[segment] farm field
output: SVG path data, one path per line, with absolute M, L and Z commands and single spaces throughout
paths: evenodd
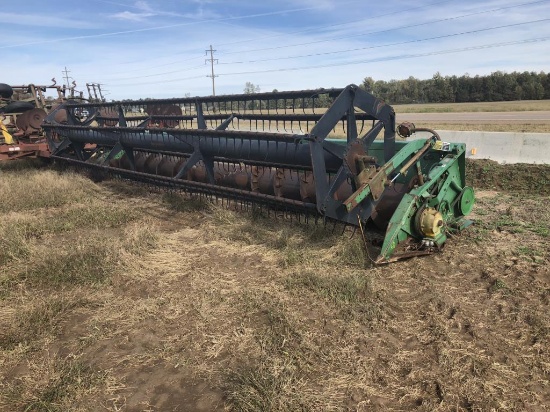
M 550 166 L 502 165 L 487 161 L 468 162 L 468 180 L 476 189 L 475 224 L 448 244 L 442 254 L 375 267 L 365 258 L 359 237 L 339 236 L 320 226 L 309 226 L 263 214 L 239 211 L 175 193 L 155 192 L 134 184 L 110 179 L 97 184 L 81 175 L 21 162 L 1 165 L 0 194 L 4 215 L 0 225 L 0 411 L 175 411 L 416 410 L 420 411 L 543 410 L 550 404 L 549 306 L 550 302 Z
M 407 120 L 412 121 L 419 126 L 431 128 L 437 130 L 476 131 L 499 132 L 513 132 L 550 133 L 550 100 L 528 100 L 524 101 L 487 102 L 471 103 L 408 104 L 393 105 L 399 122 Z
M 550 133 L 550 111 L 521 111 L 479 112 L 473 111 L 471 112 L 437 112 L 415 113 L 397 113 L 396 122 L 399 123 L 413 119 L 415 124 L 438 130 L 486 131 L 491 132 L 513 132 Z
M 523 100 L 521 101 L 480 102 L 472 103 L 427 103 L 405 104 L 398 104 L 392 105 L 395 109 L 396 113 L 450 113 L 473 112 L 511 112 L 534 111 L 550 111 L 550 100 Z
M 472 131 L 534 133 L 550 133 L 550 100 L 541 100 L 537 101 L 486 102 L 474 103 L 452 103 L 393 105 L 396 115 L 396 123 L 407 121 L 412 122 L 419 127 L 426 127 L 438 130 Z M 277 127 L 280 131 L 298 133 L 302 131 L 299 125 L 288 122 L 278 122 Z M 249 122 L 240 120 L 239 129 L 243 130 L 249 128 L 253 130 L 255 125 Z M 345 137 L 345 129 L 339 128 L 330 137 Z M 303 109 L 303 113 L 313 113 L 312 109 Z M 314 111 L 321 114 L 326 109 L 320 108 Z M 261 113 L 259 110 L 252 113 Z M 303 131 L 307 131 L 305 127 Z
M 477 123 L 476 124 L 467 122 L 457 123 L 449 123 L 433 121 L 425 121 L 423 122 L 417 122 L 418 127 L 427 127 L 437 131 L 442 130 L 467 131 L 493 132 L 532 133 L 550 133 L 550 122 L 538 124 L 530 123 L 507 123 L 499 122 Z

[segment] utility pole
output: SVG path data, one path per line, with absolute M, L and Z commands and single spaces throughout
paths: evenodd
M 212 81 L 212 95 L 215 96 L 215 77 L 219 77 L 218 76 L 214 74 L 214 62 L 218 63 L 218 59 L 213 59 L 213 53 L 217 50 L 213 50 L 212 46 L 211 44 L 209 50 L 205 50 L 206 54 L 210 53 L 210 57 L 209 59 L 205 59 L 205 64 L 210 61 L 211 67 L 211 74 L 206 77 L 211 77 Z
M 71 72 L 65 66 L 65 70 L 61 72 L 64 73 L 64 76 L 63 76 L 66 82 L 66 85 L 68 89 L 70 88 L 70 84 L 69 81 L 70 77 L 67 75 Z

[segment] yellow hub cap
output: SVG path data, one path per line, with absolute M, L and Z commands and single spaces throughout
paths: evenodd
M 443 223 L 443 217 L 441 213 L 434 208 L 426 208 L 420 211 L 421 214 L 419 218 L 419 229 L 422 234 L 427 237 L 433 238 L 440 234 Z

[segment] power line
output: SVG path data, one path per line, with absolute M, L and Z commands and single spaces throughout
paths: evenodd
M 204 79 L 204 75 L 198 75 L 200 76 L 195 76 L 183 78 L 174 79 L 158 81 L 148 82 L 120 83 L 116 83 L 109 85 L 110 87 L 114 88 L 124 86 L 131 86 L 152 85 L 156 85 L 160 84 L 171 83 L 188 80 L 200 79 Z
M 319 53 L 314 53 L 276 58 L 260 59 L 245 61 L 218 63 L 223 65 L 232 64 L 239 64 L 263 62 L 277 60 L 284 60 L 305 57 L 310 57 L 334 54 L 371 49 L 413 43 L 444 38 L 507 27 L 528 23 L 518 23 L 509 25 L 495 27 L 448 35 L 437 36 L 429 38 L 381 45 Z M 294 45 L 287 45 L 268 48 L 250 50 L 246 51 L 228 52 L 224 54 L 244 53 L 248 52 L 278 49 L 288 47 L 312 44 L 348 37 L 354 37 L 360 35 L 365 35 L 392 32 L 406 28 L 421 26 L 451 20 L 508 9 L 515 7 L 541 3 L 549 0 L 538 0 L 535 1 L 508 6 L 447 18 L 417 24 L 398 27 L 394 28 L 342 37 L 322 40 Z M 129 78 L 125 77 L 124 79 L 131 79 L 146 78 L 192 70 L 200 66 L 195 66 L 185 69 L 140 76 L 136 76 Z M 212 78 L 213 84 L 214 82 L 213 71 L 212 67 L 211 74 L 207 76 Z M 193 57 L 182 61 L 189 61 L 197 59 L 197 57 Z M 173 64 L 169 63 L 149 68 L 160 67 Z M 209 62 L 214 56 L 210 56 L 205 62 Z M 412 8 L 406 10 L 418 9 L 425 6 Z M 387 14 L 395 14 L 401 11 L 397 11 Z M 446 2 L 433 3 L 429 5 L 432 5 Z M 138 68 L 134 70 L 142 71 L 143 69 Z M 532 22 L 545 21 L 544 20 L 538 20 Z
M 445 54 L 457 53 L 478 50 L 509 46 L 514 45 L 542 42 L 550 40 L 550 37 L 543 37 L 539 38 L 534 38 L 515 41 L 488 44 L 454 49 L 446 49 L 432 52 L 395 56 L 386 57 L 375 59 L 354 61 L 342 63 L 338 63 L 312 66 L 298 67 L 253 71 L 249 71 L 226 73 L 220 73 L 216 76 L 229 76 L 253 74 L 295 71 L 344 66 L 360 64 L 382 62 L 386 61 L 401 60 Z M 194 76 L 191 77 L 151 82 L 129 83 L 118 83 L 111 86 L 115 88 L 117 87 L 126 86 L 160 84 L 203 78 L 203 76 Z
M 250 71 L 227 73 L 220 73 L 219 76 L 226 76 L 250 74 L 280 72 L 305 70 L 343 66 L 386 61 L 407 59 L 411 58 L 424 57 L 443 54 L 447 54 L 484 49 L 488 49 L 513 45 L 540 42 L 550 40 L 550 37 L 543 37 L 541 38 L 537 38 L 506 42 L 483 45 L 454 49 L 449 49 L 432 52 L 406 55 L 385 57 L 376 59 L 364 60 L 313 66 L 297 67 L 277 69 L 272 69 L 256 71 Z
M 204 67 L 204 65 L 198 65 L 200 66 L 195 66 L 183 69 L 180 69 L 172 71 L 158 73 L 147 75 L 128 77 L 118 77 L 114 79 L 110 79 L 112 80 L 116 80 L 117 78 L 127 80 L 153 77 L 162 76 L 168 74 L 187 72 L 193 70 Z
M 218 47 L 223 46 L 244 43 L 252 41 L 256 41 L 268 39 L 277 37 L 294 35 L 308 32 L 316 30 L 347 25 L 359 22 L 363 22 L 387 16 L 399 14 L 424 8 L 444 3 L 448 3 L 455 0 L 442 0 L 444 1 L 439 1 L 420 6 L 410 8 L 406 9 L 402 9 L 395 11 L 377 15 L 361 19 L 327 25 L 311 27 L 309 28 L 291 32 L 280 33 L 268 36 L 252 38 L 238 41 L 218 44 Z
M 548 0 L 538 0 L 534 1 L 496 8 L 442 19 L 438 20 L 434 20 L 422 23 L 375 31 L 350 35 L 304 43 L 279 46 L 241 51 L 225 52 L 219 52 L 226 55 L 231 54 L 273 50 L 298 46 L 308 45 L 366 35 L 385 33 L 416 27 L 468 17 L 500 11 L 512 8 L 525 6 L 548 2 Z M 453 0 L 444 0 L 421 6 L 409 8 L 374 16 L 364 19 L 356 20 L 345 23 L 339 23 L 287 33 L 279 34 L 262 38 L 248 39 L 235 42 L 223 43 L 220 45 L 228 45 L 251 41 L 261 40 L 266 38 L 292 35 L 310 31 L 315 29 L 333 27 L 349 24 L 356 22 L 368 20 L 420 9 L 452 1 Z M 301 57 L 309 57 L 341 53 L 345 51 L 336 51 L 296 56 L 275 58 L 236 62 L 218 63 L 223 65 L 230 64 L 239 64 L 291 59 Z M 412 43 L 447 37 L 445 36 L 438 36 L 424 40 L 416 40 L 380 46 L 374 46 L 362 48 L 349 49 L 348 51 L 357 51 L 378 48 L 388 46 Z M 180 63 L 178 62 L 155 66 L 160 67 Z M 195 60 L 196 57 L 184 60 L 185 61 Z M 463 34 L 473 33 L 476 31 L 466 32 Z M 514 25 L 509 25 L 504 27 L 511 27 Z M 453 35 L 447 36 L 452 37 Z
M 314 27 L 298 31 L 284 33 L 280 33 L 275 35 L 249 39 L 234 42 L 222 43 L 222 46 L 242 43 L 251 41 L 255 41 L 282 36 L 286 36 L 327 28 L 351 24 L 357 22 L 369 20 L 399 14 L 432 6 L 453 1 L 454 0 L 442 0 L 444 1 L 439 1 L 420 6 L 404 9 L 369 17 L 365 19 L 354 20 L 346 22 Z M 188 59 L 152 66 L 145 68 L 141 68 L 112 73 L 112 74 L 125 73 L 132 71 L 139 71 L 172 65 L 187 61 L 195 60 L 200 57 L 194 57 Z M 137 61 L 121 63 L 117 63 L 120 65 L 127 64 L 132 64 L 140 62 L 141 60 Z
M 439 39 L 507 27 L 549 20 L 548 18 L 531 22 L 525 22 L 464 32 L 438 36 L 389 44 L 318 53 L 281 57 L 280 60 L 333 54 L 378 48 L 384 47 Z M 379 33 L 385 33 L 403 29 L 442 22 L 509 9 L 517 7 L 542 3 L 546 3 L 549 0 L 538 0 L 471 13 L 427 22 L 365 33 L 361 33 L 337 38 L 336 39 Z M 297 67 L 243 72 L 243 74 L 254 73 L 263 73 L 283 71 L 304 70 L 311 68 L 318 68 L 339 66 L 397 59 L 396 58 L 383 58 L 371 60 L 339 64 L 331 64 L 309 67 Z M 123 78 L 127 80 L 145 78 L 150 78 L 167 74 L 186 72 L 197 69 L 205 66 L 195 66 L 177 70 Z M 218 59 L 214 59 L 214 54 L 215 50 L 210 45 L 210 50 L 206 50 L 206 55 L 211 50 L 210 58 L 204 61 L 211 63 L 211 74 L 206 76 L 212 78 L 212 86 L 213 94 L 215 94 L 215 78 L 219 75 L 214 73 L 214 62 L 218 63 Z M 257 51 L 278 49 L 286 47 L 305 45 L 329 41 L 335 39 L 325 39 L 312 42 L 295 45 L 287 45 L 275 47 L 242 51 L 230 52 L 224 54 L 243 53 Z M 158 84 L 188 80 L 201 78 L 201 76 L 189 77 L 151 82 L 131 83 L 120 83 L 121 86 L 125 85 Z M 237 62 L 219 63 L 220 64 L 239 64 L 278 60 L 273 58 Z M 427 56 L 438 53 L 434 53 L 422 54 L 397 57 L 398 59 Z M 472 50 L 472 48 L 466 48 L 453 51 L 440 51 L 439 54 Z M 421 6 L 399 11 L 386 14 L 396 14 L 403 11 L 422 8 L 427 6 Z M 485 48 L 497 47 L 501 47 L 508 44 L 520 44 L 518 43 L 509 43 L 501 45 L 499 44 Z M 222 76 L 238 75 L 242 73 L 221 73 Z M 155 66 L 150 68 L 160 67 L 178 63 L 174 62 Z M 181 61 L 191 61 L 201 57 L 194 57 Z M 448 1 L 440 1 L 429 5 L 444 3 Z M 330 27 L 341 25 L 346 23 L 325 26 Z M 136 71 L 143 71 L 143 68 L 137 68 Z
M 404 29 L 418 27 L 447 21 L 456 20 L 461 18 L 484 14 L 491 13 L 517 7 L 548 2 L 548 0 L 538 0 L 531 2 L 523 3 L 510 6 L 501 7 L 493 9 L 477 12 L 436 20 L 393 28 L 376 31 L 357 33 L 349 35 L 336 37 L 325 39 L 302 43 L 288 44 L 270 47 L 236 51 L 228 52 L 219 52 L 225 55 L 232 54 L 238 54 L 262 51 L 274 50 L 287 48 L 301 46 L 323 43 L 331 41 L 363 36 L 374 34 L 386 33 Z
M 354 20 L 346 22 L 320 26 L 312 27 L 298 31 L 282 33 L 264 37 L 247 39 L 238 41 L 219 44 L 218 47 L 223 46 L 248 42 L 255 41 L 284 36 L 288 36 L 296 34 L 304 33 L 316 30 L 352 24 L 356 22 L 365 22 L 363 21 L 399 14 L 432 6 L 444 3 L 451 2 L 455 0 L 442 0 L 444 1 L 439 1 L 420 6 L 404 9 L 369 17 L 364 19 Z M 110 73 L 113 74 L 126 73 L 132 71 L 139 71 L 146 70 L 178 64 L 188 61 L 195 60 L 202 57 L 195 57 L 171 62 L 159 65 L 151 66 L 144 68 L 139 68 Z M 143 61 L 141 60 L 127 62 L 117 63 L 117 65 L 134 64 Z M 114 4 L 119 4 L 116 3 L 105 1 L 106 2 Z M 95 0 L 99 2 L 103 0 Z
M 241 72 L 225 73 L 220 73 L 215 76 L 234 76 L 247 74 L 270 73 L 318 69 L 359 64 L 372 63 L 395 60 L 401 60 L 432 56 L 444 54 L 460 53 L 475 50 L 479 50 L 510 46 L 521 44 L 536 43 L 550 40 L 550 37 L 539 37 L 535 38 L 497 43 L 485 44 L 476 46 L 464 47 L 456 49 L 448 49 L 425 53 L 410 54 L 406 55 L 383 57 L 378 59 L 362 60 L 340 63 L 326 64 L 322 65 L 299 67 L 292 67 L 280 69 L 258 70 L 254 70 Z M 157 84 L 171 83 L 188 80 L 202 79 L 203 75 L 176 79 L 166 80 L 159 82 L 117 83 L 111 86 L 115 88 L 122 86 L 137 86 Z
M 527 24 L 532 24 L 549 21 L 550 17 L 546 19 L 542 19 L 525 22 L 492 27 L 456 33 L 431 37 L 427 38 L 410 40 L 401 42 L 392 43 L 356 48 L 326 52 L 306 54 L 290 56 L 285 56 L 273 58 L 231 62 L 219 63 L 223 65 L 256 63 L 277 60 L 285 60 L 298 58 L 311 57 L 335 54 L 345 53 L 349 52 L 367 50 L 385 47 L 408 44 L 441 39 L 482 32 L 506 28 L 514 27 Z

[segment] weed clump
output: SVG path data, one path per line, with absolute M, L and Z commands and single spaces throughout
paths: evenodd
M 359 273 L 355 272 L 347 275 L 331 275 L 319 274 L 313 271 L 306 271 L 301 273 L 294 273 L 287 278 L 285 287 L 289 290 L 294 291 L 301 289 L 305 289 L 312 292 L 331 303 L 348 319 L 353 318 L 372 320 L 378 318 L 381 314 L 381 309 L 382 305 L 378 296 L 372 285 L 371 280 L 363 273 Z
M 71 294 L 66 293 L 52 296 L 47 299 L 40 299 L 33 301 L 26 307 L 16 312 L 14 318 L 7 323 L 3 325 L 0 331 L 0 348 L 4 350 L 11 350 L 17 345 L 32 345 L 40 339 L 44 335 L 48 333 L 54 333 L 65 314 L 69 313 L 79 306 L 86 304 L 85 300 Z
M 245 412 L 253 412 L 264 411 L 268 412 L 283 411 L 292 411 L 309 410 L 308 405 L 303 399 L 297 387 L 297 378 L 291 367 L 287 366 L 282 368 L 278 373 L 274 373 L 269 364 L 263 365 L 258 368 L 247 367 L 235 372 L 231 373 L 228 378 L 229 387 L 227 390 L 227 400 L 234 410 Z
M 109 244 L 91 241 L 78 240 L 74 247 L 59 254 L 49 254 L 32 266 L 18 274 L 18 278 L 23 281 L 28 285 L 34 287 L 55 287 L 63 285 L 88 285 L 105 282 L 117 264 L 117 251 L 112 249 Z
M 28 377 L 24 382 L 14 382 L 7 385 L 7 395 L 0 402 L 1 407 L 3 403 L 11 410 L 34 411 L 45 411 L 58 412 L 70 410 L 74 410 L 76 400 L 87 394 L 94 392 L 105 380 L 108 375 L 104 372 L 95 370 L 87 363 L 73 356 L 61 359 L 56 357 L 44 368 L 34 367 L 37 378 Z M 25 385 L 32 386 L 32 391 L 26 390 Z
M 3 265 L 11 261 L 25 258 L 29 256 L 30 251 L 28 243 L 28 235 L 29 233 L 27 229 L 24 225 L 20 225 L 17 221 L 12 221 L 10 225 L 9 223 L 0 221 L 0 265 Z

